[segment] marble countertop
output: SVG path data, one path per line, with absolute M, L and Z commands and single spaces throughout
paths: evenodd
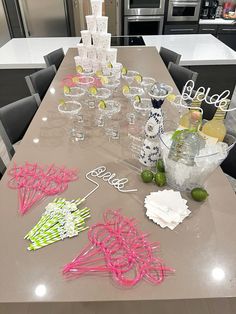
M 231 49 L 212 35 L 204 34 L 195 34 L 193 35 L 167 35 L 147 36 L 143 36 L 146 46 L 156 46 L 158 50 L 162 46 L 174 50 L 182 55 L 180 65 L 199 65 L 236 64 L 236 52 Z M 63 47 L 65 54 L 70 47 L 76 47 L 76 44 L 80 42 L 80 37 L 59 37 L 55 38 L 16 38 L 11 40 L 2 47 L 0 49 L 0 69 L 10 69 L 41 68 L 46 67 L 43 56 L 56 49 Z
M 180 65 L 217 65 L 236 64 L 236 52 L 223 43 L 213 36 L 209 34 L 193 34 L 189 35 L 170 35 L 148 36 L 143 36 L 144 41 L 147 46 L 155 46 L 159 50 L 161 46 L 175 51 L 181 55 Z
M 228 20 L 221 18 L 218 18 L 214 19 L 201 19 L 199 20 L 199 24 L 216 24 L 219 25 L 217 24 L 221 25 L 219 24 L 224 25 L 234 25 L 232 24 L 236 23 L 236 20 Z

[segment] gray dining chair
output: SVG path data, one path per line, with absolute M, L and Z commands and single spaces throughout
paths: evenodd
M 15 152 L 15 151 L 13 147 L 7 134 L 3 125 L 0 120 L 0 180 L 7 168 L 7 166 L 13 156 Z
M 171 62 L 173 62 L 175 64 L 179 64 L 181 57 L 181 55 L 173 51 L 163 47 L 160 47 L 160 49 L 159 53 L 162 59 L 166 66 L 167 68 L 169 64 Z
M 64 58 L 65 55 L 63 50 L 64 49 L 60 48 L 56 50 L 55 50 L 48 54 L 44 56 L 44 59 L 47 66 L 48 67 L 52 65 L 55 65 L 57 71 L 61 63 Z
M 179 91 L 182 92 L 184 86 L 188 80 L 193 80 L 195 83 L 198 76 L 198 73 L 196 72 L 191 71 L 191 70 L 173 63 L 174 62 L 170 62 L 168 68 L 169 72 L 173 79 Z
M 33 95 L 9 104 L 5 106 L 0 108 L 0 120 L 9 138 L 12 145 L 16 143 L 22 139 L 25 133 L 39 106 L 41 101 L 38 94 Z
M 30 91 L 31 95 L 38 94 L 41 100 L 43 99 L 56 73 L 56 69 L 55 64 L 44 69 L 38 71 L 30 75 L 25 77 L 26 82 Z

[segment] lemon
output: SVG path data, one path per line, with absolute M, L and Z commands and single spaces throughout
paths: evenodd
M 205 189 L 201 188 L 195 188 L 191 191 L 191 195 L 194 200 L 200 202 L 206 200 L 206 199 L 209 195 Z
M 97 88 L 95 86 L 91 86 L 89 89 L 89 93 L 92 95 L 96 95 L 97 93 Z
M 139 74 L 138 73 L 135 77 L 135 79 L 137 83 L 141 83 L 143 79 L 143 77 Z
M 145 171 L 144 169 L 141 173 L 141 177 L 144 183 L 148 183 L 152 182 L 153 178 L 153 174 L 152 171 L 151 171 L 147 169 Z
M 166 183 L 166 176 L 164 172 L 159 172 L 155 174 L 155 180 L 156 184 L 160 187 L 164 186 Z
M 173 102 L 175 100 L 176 96 L 177 95 L 171 94 L 166 97 L 166 98 L 169 102 Z
M 125 67 L 123 67 L 121 71 L 122 75 L 126 75 L 128 71 L 129 70 Z
M 137 94 L 134 98 L 135 101 L 140 103 L 141 101 L 141 97 L 138 95 Z
M 76 69 L 77 73 L 83 73 L 84 71 L 83 67 L 81 65 L 77 65 L 79 66 L 76 66 Z
M 103 76 L 101 78 L 101 82 L 103 85 L 108 84 L 109 81 L 107 77 Z
M 77 83 L 79 82 L 79 77 L 72 77 L 72 82 L 76 84 Z
M 111 62 L 109 62 L 107 66 L 109 68 L 113 68 L 113 66 Z
M 156 163 L 156 167 L 159 172 L 165 172 L 165 170 L 164 163 L 162 159 L 158 159 L 158 161 Z
M 65 85 L 64 88 L 64 94 L 69 94 L 71 91 L 70 87 Z
M 129 93 L 130 89 L 128 85 L 124 85 L 122 89 L 122 90 L 124 94 Z
M 106 109 L 106 104 L 104 100 L 100 100 L 102 101 L 99 101 L 98 107 L 101 109 Z
M 96 71 L 96 76 L 98 77 L 102 77 L 103 75 L 103 74 L 101 70 L 97 70 L 99 71 Z

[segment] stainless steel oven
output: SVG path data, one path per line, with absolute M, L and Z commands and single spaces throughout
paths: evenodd
M 164 10 L 165 0 L 124 0 L 124 15 L 129 16 L 134 16 L 153 15 L 160 15 L 164 14 Z
M 164 16 L 125 16 L 124 19 L 124 35 L 158 35 L 162 34 L 163 28 L 163 26 Z
M 199 17 L 201 2 L 200 0 L 170 0 L 168 6 L 168 10 L 167 21 L 169 22 L 176 21 L 174 22 L 181 21 L 198 21 Z

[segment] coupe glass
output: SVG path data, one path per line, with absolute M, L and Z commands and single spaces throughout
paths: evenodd
M 153 107 L 151 101 L 151 99 L 149 98 L 141 98 L 141 101 L 134 101 L 133 104 L 134 109 L 143 116 L 146 117 L 149 113 Z
M 150 77 L 143 77 L 142 82 L 140 84 L 145 91 L 146 92 L 148 92 L 149 91 L 151 87 L 156 81 L 154 78 Z
M 130 86 L 134 81 L 135 79 L 135 76 L 139 74 L 137 71 L 134 71 L 128 70 L 127 73 L 122 75 L 122 78 L 127 81 Z
M 92 86 L 95 80 L 93 77 L 89 76 L 81 76 L 79 77 L 75 77 L 73 81 L 76 85 L 81 87 L 85 89 L 87 89 L 91 86 Z
M 129 99 L 131 101 L 133 100 L 135 96 L 140 96 L 144 94 L 144 90 L 142 88 L 136 87 L 129 87 L 129 91 L 128 92 L 124 92 L 123 90 L 123 95 Z
M 111 116 L 119 112 L 120 112 L 121 107 L 120 103 L 114 100 L 108 100 L 106 102 L 106 106 L 104 108 L 100 108 L 99 106 L 99 110 L 102 115 L 108 117 L 108 118 L 113 117 Z
M 64 92 L 64 94 L 66 97 L 70 97 L 73 100 L 77 99 L 85 95 L 86 92 L 85 89 L 78 87 L 70 87 L 70 92 L 68 93 Z

